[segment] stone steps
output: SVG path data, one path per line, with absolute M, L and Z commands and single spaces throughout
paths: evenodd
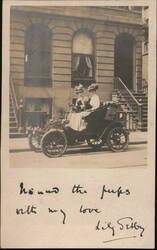
M 139 123 L 139 129 L 142 131 L 147 131 L 148 110 L 148 98 L 145 93 L 141 93 L 132 92 L 132 93 L 138 102 L 142 104 L 142 121 L 140 125 Z M 131 101 L 131 98 L 129 98 L 129 95 L 124 96 L 124 93 L 121 93 L 119 89 L 118 91 L 113 91 L 113 95 L 115 98 L 116 94 L 120 100 L 121 103 L 126 106 L 129 111 L 131 109 L 129 108 L 131 105 L 132 110 L 136 111 L 137 113 L 137 106 L 132 100 L 131 104 L 128 102 Z M 129 101 L 127 101 L 128 99 Z
M 10 106 L 9 113 L 9 137 L 12 138 L 21 138 L 26 137 L 26 134 L 22 133 L 19 132 L 18 127 L 18 122 L 16 117 L 15 112 L 14 106 L 11 93 L 10 94 L 10 99 L 9 108 Z
M 138 101 L 142 104 L 142 123 L 140 129 L 143 131 L 147 131 L 148 123 L 148 97 L 143 93 L 133 93 L 133 94 Z
M 16 133 L 12 132 L 10 134 L 10 138 L 23 138 L 28 136 L 24 133 L 16 132 L 14 132 Z

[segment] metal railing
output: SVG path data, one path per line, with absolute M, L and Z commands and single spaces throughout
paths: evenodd
M 142 87 L 143 93 L 147 94 L 146 95 L 147 97 L 148 93 L 148 82 L 144 79 L 142 79 Z
M 13 102 L 14 109 L 16 118 L 18 122 L 18 110 L 19 108 L 16 96 L 15 89 L 12 77 L 10 74 L 10 95 Z
M 127 113 L 126 121 L 129 120 L 135 121 L 136 120 L 137 125 L 135 125 L 139 128 L 141 128 L 142 122 L 142 104 L 138 102 L 138 101 L 134 96 L 132 93 L 127 87 L 120 77 L 118 77 L 114 79 L 114 89 L 117 90 L 121 98 L 125 98 L 124 99 L 127 103 L 128 109 L 129 110 L 125 112 Z M 133 117 L 134 117 L 134 119 L 130 118 Z M 131 126 L 131 124 L 127 126 Z
M 13 80 L 11 74 L 10 76 L 10 94 L 13 106 L 15 112 L 15 116 L 18 124 L 18 130 L 19 132 L 23 132 L 24 130 L 24 116 L 23 103 L 23 99 L 20 99 L 19 105 L 16 97 L 16 94 Z
M 129 111 L 118 111 L 117 114 L 117 119 L 123 121 L 125 127 L 130 131 L 136 131 L 138 127 L 138 125 L 136 117 L 135 112 Z

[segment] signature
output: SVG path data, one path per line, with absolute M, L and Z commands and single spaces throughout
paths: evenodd
M 143 237 L 144 232 L 145 230 L 144 226 L 140 225 L 142 224 L 138 222 L 132 217 L 128 216 L 129 217 L 124 217 L 120 218 L 113 222 L 111 221 L 104 221 L 98 220 L 98 221 L 95 228 L 96 231 L 102 231 L 110 233 L 113 238 L 111 240 L 105 241 L 104 242 L 104 243 L 115 240 L 123 239 L 128 238 Z M 114 238 L 119 235 L 120 232 L 126 232 L 135 234 L 135 235 L 130 237 L 130 236 L 119 238 Z

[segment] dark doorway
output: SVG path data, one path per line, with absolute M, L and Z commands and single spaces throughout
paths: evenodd
M 124 33 L 123 33 L 119 35 L 118 36 L 115 41 L 115 77 L 120 77 L 124 82 L 128 88 L 132 90 L 133 88 L 133 76 L 134 58 L 134 39 L 131 35 Z

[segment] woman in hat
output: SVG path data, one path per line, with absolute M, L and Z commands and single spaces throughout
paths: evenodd
M 99 108 L 100 104 L 100 100 L 98 95 L 96 93 L 97 88 L 98 90 L 98 85 L 93 83 L 94 84 L 92 84 L 88 87 L 88 91 L 90 96 L 90 103 L 89 101 L 90 106 L 90 110 L 94 110 L 98 108 Z
M 75 87 L 75 93 L 76 93 L 78 97 L 76 101 L 74 110 L 77 112 L 80 112 L 84 110 L 85 109 L 85 105 L 86 97 L 84 95 L 84 89 L 82 84 L 79 84 L 79 85 Z
M 68 126 L 72 128 L 72 129 L 77 131 L 81 131 L 86 128 L 86 126 L 85 121 L 81 118 L 85 116 L 83 115 L 86 108 L 86 104 L 88 100 L 88 97 L 84 96 L 84 89 L 82 85 L 83 84 L 79 84 L 79 85 L 75 87 L 75 93 L 76 93 L 78 97 L 76 101 L 76 103 L 73 109 L 75 112 L 76 113 L 71 113 L 69 118 L 69 122 Z

